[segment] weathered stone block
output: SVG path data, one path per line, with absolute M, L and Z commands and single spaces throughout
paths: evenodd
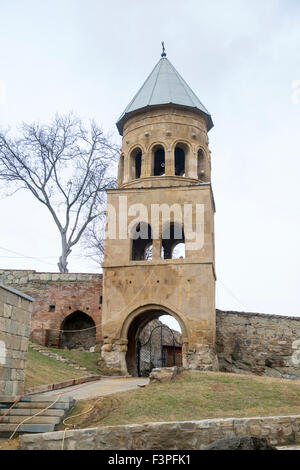
M 1 394 L 11 396 L 23 394 L 24 388 L 26 351 L 28 347 L 29 334 L 28 325 L 24 324 L 26 320 L 30 321 L 30 306 L 33 299 L 25 298 L 23 294 L 9 288 L 0 285 L 0 323 L 1 327 L 0 336 L 1 345 L 0 370 L 0 386 Z M 22 299 L 25 299 L 23 304 Z M 26 330 L 28 333 L 26 337 Z

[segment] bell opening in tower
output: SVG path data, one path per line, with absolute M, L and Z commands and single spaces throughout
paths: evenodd
M 164 147 L 156 147 L 156 149 L 154 151 L 154 176 L 163 176 L 165 173 L 165 152 L 163 148 Z
M 185 151 L 181 148 L 178 146 L 176 146 L 175 151 L 175 176 L 185 176 Z

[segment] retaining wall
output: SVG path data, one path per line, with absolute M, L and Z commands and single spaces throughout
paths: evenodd
M 201 450 L 211 443 L 221 438 L 239 436 L 248 436 L 265 437 L 273 445 L 286 445 L 300 442 L 300 415 L 294 416 L 216 419 L 196 421 L 176 422 L 148 423 L 136 425 L 129 425 L 102 427 L 79 430 L 65 431 L 64 449 L 69 450 Z M 20 448 L 26 450 L 58 450 L 62 448 L 62 442 L 64 431 L 36 435 L 20 436 Z

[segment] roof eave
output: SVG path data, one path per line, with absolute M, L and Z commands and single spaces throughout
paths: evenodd
M 196 107 L 185 106 L 179 105 L 171 102 L 169 103 L 165 103 L 154 105 L 148 105 L 142 108 L 136 109 L 122 115 L 117 122 L 116 125 L 120 135 L 123 136 L 123 127 L 125 122 L 128 118 L 136 113 L 140 112 L 145 111 L 151 108 L 172 105 L 194 110 L 205 116 L 207 124 L 207 131 L 209 132 L 214 126 L 211 115 L 203 111 Z

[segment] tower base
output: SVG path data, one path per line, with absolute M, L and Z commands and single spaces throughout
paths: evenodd
M 128 374 L 126 362 L 126 358 L 127 346 L 125 345 L 113 343 L 109 343 L 103 345 L 101 349 L 101 355 L 97 363 L 103 375 L 112 376 L 127 376 Z
M 102 373 L 109 376 L 125 376 L 129 375 L 126 361 L 127 345 L 125 344 L 120 344 L 121 340 L 117 341 L 119 342 L 103 344 L 101 351 L 101 355 L 98 361 L 98 365 Z M 215 350 L 208 345 L 199 344 L 195 349 L 186 351 L 186 354 L 183 350 L 183 369 L 188 370 L 211 371 L 218 371 L 219 369 L 218 359 Z

